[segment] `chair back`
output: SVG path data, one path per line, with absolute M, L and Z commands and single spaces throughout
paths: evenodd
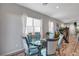
M 22 37 L 23 39 L 23 46 L 25 50 L 25 54 L 29 54 L 28 53 L 29 49 L 28 51 L 29 47 L 29 44 L 26 37 Z
M 35 40 L 40 40 L 41 37 L 40 32 L 35 32 Z
M 53 39 L 54 37 L 54 33 L 50 32 L 49 35 L 49 39 Z
M 63 37 L 65 35 L 61 34 L 59 36 L 58 44 L 57 42 L 58 48 L 61 48 Z
M 50 55 L 54 55 L 56 51 L 57 45 L 57 41 L 55 41 L 48 39 L 47 42 L 46 52 L 48 52 L 45 54 Z
M 30 33 L 27 35 L 27 39 L 29 43 L 32 42 L 32 33 Z
M 23 39 L 24 49 L 25 49 L 25 52 L 27 55 L 35 55 L 35 54 L 38 54 L 38 50 L 36 48 L 33 48 L 33 46 L 32 47 L 30 46 L 30 43 L 28 41 L 27 37 L 23 37 L 24 40 Z M 30 48 L 31 47 L 31 48 Z M 33 48 L 33 49 L 32 48 Z M 33 51 L 34 50 L 34 51 Z
M 29 48 L 29 43 L 27 37 L 23 37 L 24 41 L 27 45 Z

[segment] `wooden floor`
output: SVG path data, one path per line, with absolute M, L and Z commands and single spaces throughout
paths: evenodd
M 60 51 L 61 53 L 60 52 L 61 56 L 79 56 L 79 44 L 77 44 L 77 41 L 75 36 L 69 36 L 69 43 L 67 44 L 68 43 L 64 43 L 64 40 L 62 46 L 62 47 Z M 19 54 L 19 56 L 24 56 L 24 54 Z M 59 56 L 58 53 L 57 55 Z
M 69 39 L 69 43 L 68 44 L 63 42 L 62 49 L 60 50 L 61 52 L 61 56 L 79 56 L 79 44 L 77 44 L 77 41 L 75 36 L 70 36 Z M 79 43 L 79 42 L 78 41 L 78 43 Z

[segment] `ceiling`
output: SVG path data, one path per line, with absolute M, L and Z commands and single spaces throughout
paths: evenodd
M 43 5 L 43 3 L 19 3 L 19 5 L 26 7 L 41 13 L 47 15 L 51 17 L 53 17 L 59 20 L 65 22 L 63 23 L 68 23 L 75 22 L 75 21 L 79 22 L 79 4 L 77 3 L 47 3 L 47 5 Z

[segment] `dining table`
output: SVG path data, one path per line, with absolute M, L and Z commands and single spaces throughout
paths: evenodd
M 41 54 L 41 48 L 45 47 L 47 47 L 43 44 L 46 43 L 46 39 L 44 37 L 43 39 L 37 40 L 35 41 L 34 39 L 31 43 L 33 44 L 37 46 L 38 46 L 39 52 L 39 57 Z

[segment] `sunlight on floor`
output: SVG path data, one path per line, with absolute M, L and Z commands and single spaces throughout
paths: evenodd
M 74 36 L 70 36 L 69 39 L 69 43 L 68 44 L 63 42 L 62 48 L 61 51 L 61 56 L 79 56 L 79 44 L 77 44 L 76 39 Z

